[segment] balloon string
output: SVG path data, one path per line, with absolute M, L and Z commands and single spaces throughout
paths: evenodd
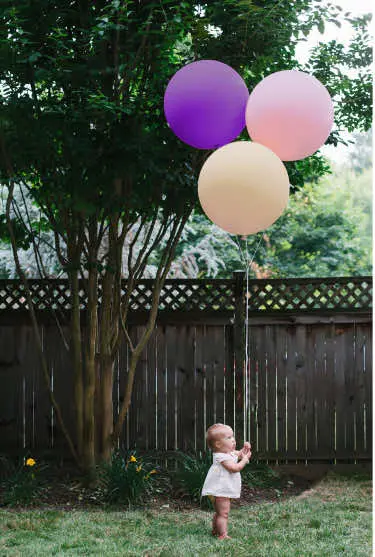
M 235 240 L 237 244 L 240 254 L 241 259 L 244 264 L 245 266 L 246 264 L 246 257 L 245 257 L 243 252 L 239 241 L 237 236 L 235 236 Z
M 245 411 L 244 420 L 244 442 L 246 439 L 246 433 L 248 433 L 250 438 L 250 431 L 247 425 L 249 422 L 249 363 L 249 273 L 251 265 L 253 261 L 263 239 L 263 234 L 262 234 L 253 254 L 251 260 L 249 260 L 248 247 L 248 237 L 246 237 L 246 308 L 245 331 L 245 396 L 244 413 Z

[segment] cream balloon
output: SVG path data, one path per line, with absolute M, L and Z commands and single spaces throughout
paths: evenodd
M 255 233 L 268 227 L 281 215 L 287 205 L 289 197 L 289 179 L 286 168 L 280 159 L 269 149 L 257 143 L 245 141 L 236 141 L 220 148 L 210 155 L 202 167 L 198 181 L 198 194 L 202 208 L 211 221 L 226 231 L 232 234 L 247 235 Z

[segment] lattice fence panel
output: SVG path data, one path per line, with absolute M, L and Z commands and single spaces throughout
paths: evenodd
M 178 311 L 229 311 L 234 309 L 234 292 L 232 280 L 188 280 L 184 281 L 167 281 L 161 293 L 159 305 L 159 310 Z M 150 309 L 152 301 L 152 291 L 153 285 L 152 281 L 145 281 L 138 284 L 133 293 L 132 298 L 131 307 L 133 311 Z
M 349 278 L 302 279 L 250 281 L 249 286 L 248 299 L 250 311 L 301 311 L 308 312 L 312 311 L 337 310 L 343 311 L 348 310 L 369 310 L 372 306 L 372 279 L 367 277 Z
M 250 312 L 292 312 L 331 311 L 369 311 L 372 307 L 372 277 L 351 277 L 347 278 L 249 280 L 249 290 L 246 294 L 245 281 L 243 281 L 243 299 L 239 301 L 244 303 L 247 296 Z M 178 311 L 223 312 L 234 311 L 239 282 L 234 280 L 210 279 L 212 280 L 167 280 L 161 293 L 159 307 L 160 311 Z M 65 280 L 30 280 L 29 284 L 35 309 L 39 311 L 67 311 L 71 309 L 69 283 Z M 24 285 L 20 281 L 12 280 L 0 280 L 0 311 L 8 310 L 15 312 L 28 309 Z M 152 305 L 153 280 L 143 280 L 136 284 L 131 297 L 131 311 L 148 311 Z M 83 311 L 87 308 L 87 299 L 83 282 L 81 282 L 80 295 L 80 306 Z M 122 296 L 126 295 L 126 281 L 123 282 Z M 99 303 L 101 299 L 101 285 L 99 285 Z

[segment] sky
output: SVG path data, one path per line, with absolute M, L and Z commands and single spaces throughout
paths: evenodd
M 307 60 L 309 52 L 312 48 L 320 42 L 328 42 L 334 39 L 338 40 L 344 44 L 348 44 L 353 34 L 353 31 L 349 23 L 343 21 L 341 28 L 332 23 L 326 23 L 324 35 L 317 30 L 312 31 L 308 38 L 308 41 L 299 43 L 297 47 L 297 57 L 299 61 L 303 63 Z M 374 4 L 373 0 L 337 0 L 332 2 L 342 7 L 344 14 L 347 10 L 354 16 L 362 15 L 369 12 L 374 14 Z M 320 151 L 335 162 L 342 163 L 348 159 L 350 148 L 340 145 L 338 147 L 328 146 L 324 146 Z M 374 34 L 374 25 L 372 22 L 372 34 Z M 347 138 L 352 138 L 348 133 Z

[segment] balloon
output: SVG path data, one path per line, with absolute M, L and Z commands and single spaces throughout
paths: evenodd
M 318 150 L 325 142 L 329 135 L 332 128 L 334 111 L 332 101 L 326 88 L 314 77 L 303 72 L 294 70 L 287 70 L 274 73 L 262 80 L 253 90 L 248 100 L 246 111 L 246 123 L 249 134 L 252 140 L 266 146 L 276 153 L 281 160 L 287 161 L 303 159 Z
M 255 233 L 268 227 L 279 217 L 287 205 L 289 196 L 289 178 L 285 167 L 281 160 L 268 148 L 256 143 L 244 141 L 237 141 L 222 147 L 210 155 L 202 167 L 198 181 L 198 193 L 201 205 L 207 216 L 216 224 L 223 229 L 232 234 L 246 235 Z
M 214 149 L 232 141 L 238 136 L 245 127 L 245 115 L 246 105 L 249 95 L 246 85 L 240 75 L 229 66 L 221 62 L 213 60 L 202 60 L 186 65 L 172 77 L 167 87 L 164 98 L 164 109 L 167 122 L 174 133 L 184 142 L 199 149 Z

